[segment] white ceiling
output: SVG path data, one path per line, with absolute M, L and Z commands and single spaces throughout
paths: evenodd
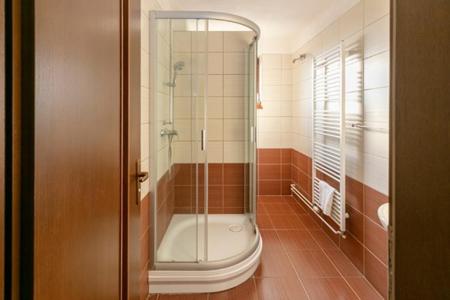
M 176 10 L 195 10 L 225 12 L 235 14 L 249 19 L 258 24 L 261 29 L 261 33 L 260 48 L 263 53 L 289 53 L 294 51 L 300 46 L 335 20 L 360 0 L 159 0 L 164 3 L 165 7 Z

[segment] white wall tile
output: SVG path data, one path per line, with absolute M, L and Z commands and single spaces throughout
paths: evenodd
M 245 161 L 245 143 L 243 142 L 226 142 L 228 141 L 224 142 L 224 163 L 241 163 Z
M 223 140 L 223 120 L 221 119 L 208 119 L 207 122 L 207 136 L 209 141 L 219 141 Z
M 178 96 L 185 97 L 190 97 L 192 93 L 191 87 L 192 81 L 192 76 L 190 75 L 178 75 L 176 81 L 176 86 L 174 90 L 174 92 L 175 96 L 180 97 Z
M 213 96 L 217 97 L 222 96 L 224 95 L 223 90 L 224 92 L 223 79 L 223 75 L 209 75 L 208 78 L 208 96 Z
M 246 111 L 246 103 L 242 97 L 225 97 L 224 100 L 224 118 L 245 118 L 247 114 Z
M 389 36 L 389 32 L 390 20 L 388 14 L 377 21 L 371 24 L 364 29 L 364 57 L 369 57 L 382 52 L 389 50 L 389 45 L 390 41 Z
M 208 118 L 212 118 L 221 119 L 224 117 L 224 112 L 223 108 L 224 104 L 224 101 L 222 97 L 208 97 L 207 102 L 207 114 Z
M 246 55 L 243 53 L 225 53 L 224 56 L 224 74 L 246 74 Z
M 389 177 L 389 161 L 388 159 L 375 156 L 368 154 L 364 154 L 364 163 L 363 167 L 364 171 L 364 183 L 368 185 L 378 191 L 387 195 L 388 195 Z
M 192 32 L 192 52 L 206 52 L 207 50 L 207 36 L 206 32 L 202 31 L 198 31 L 200 32 Z
M 227 52 L 244 52 L 248 51 L 249 45 L 252 39 L 253 33 L 249 32 L 224 32 L 224 51 Z
M 174 63 L 181 61 L 184 62 L 184 67 L 182 70 L 178 71 L 177 70 L 178 74 L 190 74 L 192 73 L 191 66 L 192 58 L 191 53 L 174 53 L 173 55 L 173 59 Z
M 224 146 L 223 145 L 223 141 L 208 141 L 207 146 L 207 150 L 208 162 L 211 163 L 223 163 L 223 150 Z
M 208 32 L 208 51 L 211 52 L 223 52 L 224 50 L 224 46 L 223 39 L 224 41 L 223 32 Z
M 174 117 L 177 119 L 190 119 L 192 116 L 191 108 L 192 102 L 191 97 L 175 97 L 174 100 Z
M 277 69 L 281 69 L 282 67 L 282 55 L 280 54 L 263 54 L 261 58 L 262 69 L 264 70 Z
M 192 53 L 192 55 L 191 70 L 192 74 L 205 74 L 206 72 L 207 59 L 207 55 L 204 53 Z
M 229 96 L 238 97 L 245 96 L 245 76 L 243 75 L 224 75 L 224 96 Z
M 189 141 L 192 139 L 191 124 L 191 120 L 187 119 L 175 119 L 174 122 L 174 128 L 177 130 L 178 134 L 175 138 L 176 141 Z
M 282 70 L 280 69 L 273 69 L 271 70 L 267 70 L 263 71 L 261 76 L 263 85 L 281 85 L 282 75 Z
M 246 130 L 244 120 L 242 119 L 225 119 L 224 122 L 224 140 L 227 141 L 243 141 L 244 139 Z
M 184 31 L 178 32 L 180 31 L 176 31 L 174 32 L 173 33 L 173 51 L 176 52 L 191 52 L 191 32 Z
M 339 31 L 340 39 L 342 40 L 346 38 L 363 29 L 364 15 L 364 5 L 362 0 L 355 5 L 343 16 L 339 20 Z
M 190 142 L 180 142 L 178 141 L 173 144 L 173 162 L 176 163 L 188 163 L 192 162 L 192 143 Z M 168 158 L 163 157 L 162 160 L 167 160 Z
M 281 128 L 280 119 L 279 117 L 261 117 L 259 120 L 258 125 L 258 129 L 260 133 L 266 133 L 268 132 L 277 133 L 281 132 Z
M 364 0 L 364 10 L 365 20 L 364 18 L 365 25 L 368 25 L 373 22 L 389 13 L 390 4 L 390 0 Z
M 261 100 L 264 101 L 276 101 L 281 100 L 281 88 L 283 88 L 279 85 L 264 85 L 262 89 L 261 90 Z
M 224 60 L 223 53 L 218 52 L 216 53 L 208 53 L 208 74 L 223 74 L 224 68 Z
M 387 87 L 389 84 L 389 52 L 385 52 L 380 54 L 373 56 L 365 60 L 364 65 L 364 89 L 370 89 L 383 87 Z

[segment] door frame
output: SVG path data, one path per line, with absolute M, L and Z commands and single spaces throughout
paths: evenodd
M 0 293 L 0 299 L 32 299 L 34 294 L 34 218 L 34 141 L 35 69 L 34 0 L 7 1 L 1 0 L 3 22 L 0 37 L 4 46 L 4 57 L 0 60 L 1 74 L 0 79 L 5 81 L 5 94 L 0 97 L 0 160 L 1 183 L 0 192 L 0 221 L 5 224 L 0 233 L 1 240 L 0 249 L 0 268 L 5 271 L 0 273 L 3 286 Z M 139 227 L 139 205 L 137 201 L 136 170 L 134 159 L 136 151 L 130 156 L 131 149 L 138 149 L 137 156 L 140 148 L 135 130 L 139 135 L 140 103 L 139 75 L 136 79 L 135 64 L 140 61 L 140 53 L 136 58 L 136 51 L 131 55 L 130 49 L 140 48 L 140 38 L 136 39 L 136 33 L 140 34 L 140 11 L 140 2 L 136 0 L 119 0 L 121 9 L 120 52 L 121 78 L 120 82 L 121 100 L 121 155 L 120 159 L 121 173 L 120 258 L 120 283 L 120 299 L 138 299 L 139 289 L 138 278 L 132 275 L 140 256 L 134 252 L 139 249 L 138 237 Z M 137 116 L 137 128 L 130 120 Z M 134 94 L 130 97 L 132 89 Z

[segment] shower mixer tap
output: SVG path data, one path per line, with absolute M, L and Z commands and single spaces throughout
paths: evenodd
M 170 137 L 177 136 L 178 134 L 178 132 L 176 130 L 172 129 L 163 128 L 162 130 L 161 128 L 160 135 L 161 137 L 166 136 Z

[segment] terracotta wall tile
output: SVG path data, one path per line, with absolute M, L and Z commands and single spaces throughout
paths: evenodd
M 261 179 L 258 183 L 258 194 L 261 195 L 281 195 L 281 181 L 277 180 L 267 180 L 261 181 Z
M 192 206 L 192 187 L 190 186 L 176 186 L 175 189 L 175 207 L 187 207 Z
M 211 185 L 219 185 L 223 184 L 223 164 L 222 164 L 210 163 L 212 164 L 208 164 L 208 184 Z
M 364 238 L 365 242 L 365 246 L 385 264 L 387 264 L 388 258 L 388 235 L 386 231 L 379 225 L 375 223 L 370 219 L 366 217 L 365 220 L 365 233 Z
M 365 275 L 367 279 L 380 293 L 387 300 L 388 284 L 388 272 L 387 267 L 383 264 L 374 256 L 370 252 L 366 250 L 365 253 Z
M 284 164 L 291 164 L 291 157 L 292 149 L 281 149 L 281 163 Z
M 292 168 L 290 164 L 284 164 L 286 165 L 281 165 L 281 179 L 286 180 L 291 180 L 291 168 Z
M 289 180 L 282 180 L 281 183 L 281 194 L 284 195 L 291 195 L 291 189 L 290 184 L 291 186 L 291 181 Z
M 226 163 L 228 164 L 224 164 L 224 184 L 227 185 L 242 185 L 244 181 L 244 166 L 243 164 L 233 163 Z
M 380 205 L 381 205 L 388 202 L 388 197 L 385 195 L 365 185 L 364 186 L 364 201 L 365 209 L 364 214 L 376 222 L 378 221 L 377 211 Z
M 346 201 L 348 205 L 362 213 L 363 213 L 363 184 L 360 182 L 350 177 L 346 176 Z
M 268 164 L 266 163 L 273 164 L 277 164 L 281 163 L 281 153 L 280 149 L 258 149 L 258 163 L 261 164 Z
M 243 207 L 244 205 L 244 186 L 225 186 L 224 191 L 224 207 Z
M 192 164 L 177 164 L 172 168 L 174 169 L 175 185 L 191 185 L 192 183 Z
M 208 190 L 208 206 L 211 207 L 217 208 L 218 207 L 223 207 L 224 203 L 224 190 L 223 186 L 210 186 Z M 202 205 L 201 204 L 202 208 L 204 205 L 204 201 L 201 201 Z
M 281 180 L 281 165 L 279 164 L 260 164 L 258 170 L 258 175 L 259 180 Z
M 362 272 L 363 272 L 363 263 L 364 249 L 363 245 L 354 238 L 351 234 L 347 234 L 345 239 L 341 238 L 340 241 L 340 247 L 342 250 L 349 258 L 356 267 Z
M 361 243 L 365 242 L 364 241 L 364 217 L 362 213 L 352 208 L 351 206 L 347 205 L 347 211 L 351 217 L 347 219 L 347 231 L 348 231 Z

